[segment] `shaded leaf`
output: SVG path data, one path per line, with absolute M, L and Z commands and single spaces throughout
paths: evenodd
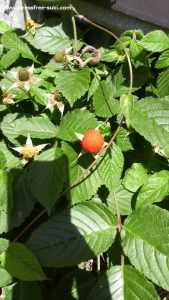
M 47 278 L 42 270 L 40 265 L 35 255 L 28 249 L 23 244 L 15 243 L 16 244 L 11 244 L 8 248 L 6 252 L 2 253 L 0 256 L 1 263 L 4 268 L 14 277 L 18 279 L 29 281 L 44 280 Z
M 129 300 L 133 299 L 142 300 L 144 299 L 149 300 L 159 300 L 159 298 L 152 283 L 151 283 L 142 275 L 136 270 L 130 266 L 114 266 L 105 273 L 94 286 L 87 300 L 100 300 L 104 299 L 109 300 Z
M 65 158 L 63 154 L 60 149 L 52 148 L 40 154 L 35 162 L 31 165 L 28 176 L 29 183 L 31 190 L 33 194 L 44 207 L 50 212 L 52 208 L 56 202 L 61 191 L 66 178 L 65 169 Z
M 36 254 L 43 266 L 61 267 L 74 265 L 100 254 L 108 249 L 114 240 L 116 233 L 116 218 L 105 205 L 89 201 L 91 202 L 82 203 L 75 206 L 71 210 L 66 210 L 59 214 L 54 216 L 34 231 L 28 242 L 28 247 Z
M 164 97 L 168 95 L 169 95 L 169 89 L 168 85 L 169 77 L 169 69 L 167 69 L 167 70 L 159 74 L 157 82 L 158 92 L 158 93 L 160 97 Z
M 61 279 L 58 283 L 56 287 L 52 292 L 52 295 L 50 300 L 56 300 L 56 298 L 64 300 L 78 300 L 78 299 L 82 300 L 86 300 L 93 285 L 95 279 L 91 272 L 87 272 L 84 270 L 80 270 L 78 269 L 74 271 L 70 273 L 69 273 Z
M 165 68 L 169 67 L 169 50 L 166 50 L 168 51 L 163 52 L 158 59 L 155 65 L 156 68 L 161 69 L 161 68 Z

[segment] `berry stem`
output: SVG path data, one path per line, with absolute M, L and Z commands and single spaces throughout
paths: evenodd
M 78 52 L 77 47 L 78 49 L 77 44 L 77 34 L 76 21 L 74 15 L 72 15 L 72 19 L 73 29 L 74 39 L 73 54 L 75 56 L 77 56 Z

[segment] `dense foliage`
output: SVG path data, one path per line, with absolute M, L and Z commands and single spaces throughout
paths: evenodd
M 13 30 L 4 22 L 0 22 L 1 41 L 0 48 L 0 79 L 1 94 L 0 113 L 1 129 L 0 152 L 0 263 L 0 285 L 5 300 L 41 300 L 45 299 L 114 300 L 130 299 L 149 300 L 164 299 L 169 288 L 169 171 L 168 167 L 169 143 L 169 38 L 164 32 L 157 30 L 144 35 L 141 30 L 132 30 L 123 33 L 120 38 L 122 45 L 108 34 L 93 27 L 81 23 L 78 27 L 78 40 L 76 40 L 76 29 L 74 21 L 74 35 L 71 20 L 68 16 L 64 19 L 57 17 L 50 19 L 41 27 L 29 21 L 26 33 Z M 103 135 L 105 144 L 97 155 L 82 151 L 81 138 L 88 129 L 96 129 Z M 130 57 L 126 59 L 127 52 Z

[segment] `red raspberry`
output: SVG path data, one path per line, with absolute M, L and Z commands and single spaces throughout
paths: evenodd
M 104 139 L 100 132 L 94 129 L 90 129 L 92 130 L 89 130 L 85 133 L 81 143 L 84 150 L 93 154 L 97 154 L 103 146 L 104 144 Z

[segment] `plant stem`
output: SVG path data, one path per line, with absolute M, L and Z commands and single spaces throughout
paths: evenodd
M 97 274 L 99 277 L 101 268 L 100 259 L 100 255 L 98 255 L 97 258 Z
M 115 203 L 115 207 L 117 218 L 117 228 L 119 232 L 120 233 L 122 229 L 122 225 L 120 212 L 118 204 L 118 200 L 116 194 L 116 193 L 114 190 L 113 192 Z
M 48 211 L 45 209 L 39 213 L 25 228 L 20 232 L 12 242 L 13 243 L 17 242 L 20 237 L 22 237 L 22 236 L 35 222 L 43 215 Z
M 128 62 L 130 77 L 129 91 L 128 92 L 129 95 L 132 94 L 133 80 L 133 74 L 131 60 L 128 51 L 124 45 L 123 43 L 118 36 L 106 28 L 102 27 L 104 26 L 99 25 L 88 19 L 82 15 L 80 15 L 78 11 L 71 5 L 70 6 L 72 10 L 75 14 L 75 18 L 76 17 L 79 19 L 84 21 L 89 24 L 114 37 L 116 41 L 120 44 L 124 51 Z
M 24 16 L 25 28 L 26 29 L 27 18 L 26 9 L 26 4 L 25 0 L 22 0 L 23 16 Z
M 76 23 L 74 15 L 72 15 L 72 21 L 73 27 L 74 39 L 73 54 L 75 57 L 78 53 L 77 47 L 78 49 L 77 44 L 77 32 Z

